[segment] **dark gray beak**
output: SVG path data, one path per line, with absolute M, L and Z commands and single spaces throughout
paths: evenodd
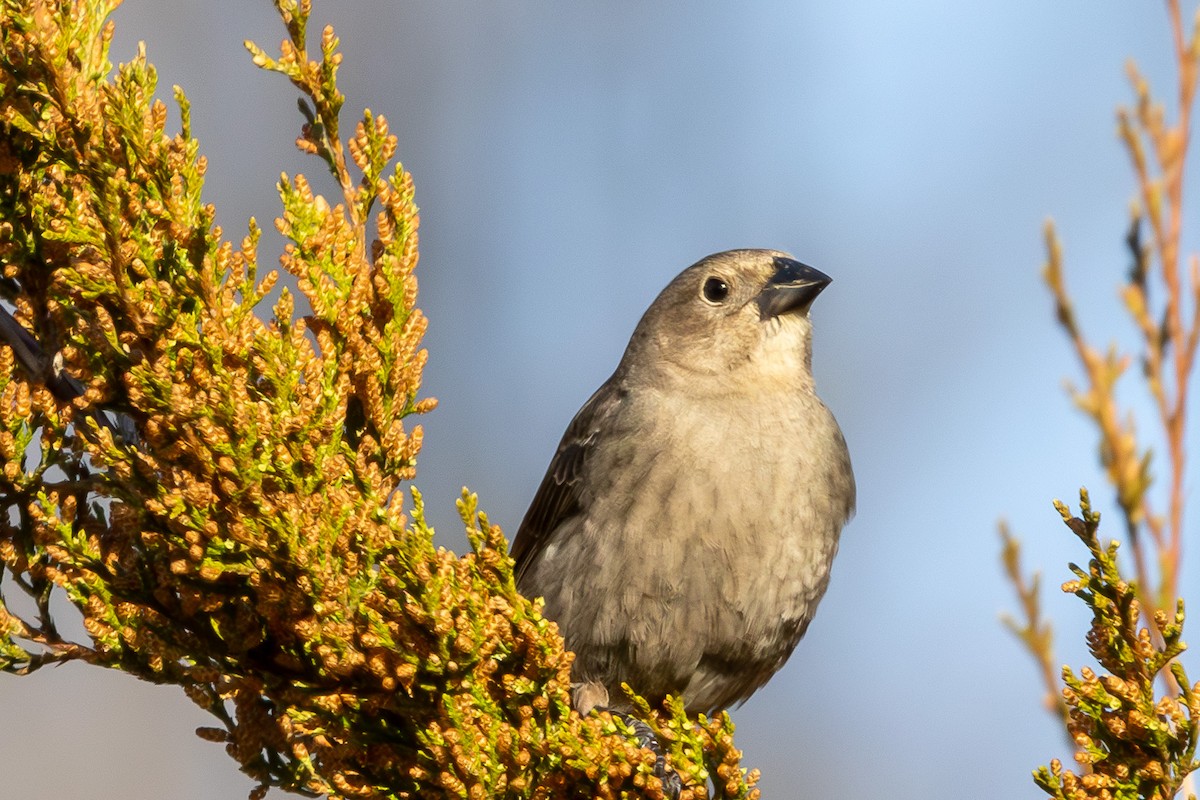
M 822 290 L 831 282 L 831 278 L 818 270 L 794 260 L 783 258 L 774 258 L 776 272 L 768 281 L 758 297 L 761 318 L 765 320 L 795 311 L 803 311 L 807 309 Z

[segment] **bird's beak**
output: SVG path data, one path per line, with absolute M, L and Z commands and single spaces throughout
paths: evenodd
M 822 290 L 831 282 L 831 278 L 818 270 L 794 260 L 785 258 L 774 258 L 776 272 L 769 280 L 757 298 L 762 319 L 766 320 L 791 312 L 801 312 L 806 310 Z

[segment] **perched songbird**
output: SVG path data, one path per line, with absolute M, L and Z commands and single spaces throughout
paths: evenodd
M 745 700 L 783 665 L 804 633 L 826 588 L 841 530 L 855 509 L 855 486 L 846 443 L 834 417 L 817 396 L 812 378 L 810 305 L 831 279 L 784 253 L 767 250 L 736 250 L 712 255 L 687 268 L 664 289 L 641 319 L 617 368 L 572 420 L 512 544 L 519 587 L 526 596 L 544 596 L 546 615 L 557 622 L 568 646 L 576 655 L 572 674 L 574 706 L 583 714 L 598 706 L 629 710 L 621 683 L 655 703 L 668 694 L 682 695 L 689 712 L 714 712 Z

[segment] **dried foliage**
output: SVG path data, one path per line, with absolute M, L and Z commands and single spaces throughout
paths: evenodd
M 1097 537 L 1100 515 L 1092 510 L 1086 491 L 1081 492 L 1081 517 L 1073 517 L 1065 504 L 1055 503 L 1066 525 L 1084 542 L 1092 557 L 1086 570 L 1072 564 L 1076 578 L 1061 587 L 1082 599 L 1094 615 L 1087 639 L 1090 651 L 1106 674 L 1084 667 L 1077 676 L 1070 668 L 1063 668 L 1063 696 L 1068 709 L 1068 732 L 1077 749 L 1075 760 L 1088 770 L 1080 776 L 1066 769 L 1056 760 L 1034 772 L 1035 781 L 1049 796 L 1065 800 L 1110 800 L 1114 798 L 1141 798 L 1163 800 L 1175 797 L 1188 775 L 1200 765 L 1195 758 L 1200 729 L 1200 684 L 1190 685 L 1182 665 L 1174 659 L 1186 648 L 1181 639 L 1184 618 L 1183 603 L 1179 601 L 1173 614 L 1158 609 L 1153 616 L 1154 637 L 1141 623 L 1142 610 L 1136 587 L 1122 578 L 1117 559 L 1118 542 L 1102 547 Z M 1174 695 L 1156 697 L 1156 677 L 1169 669 L 1181 691 Z
M 1069 722 L 1068 709 L 1058 686 L 1059 675 L 1053 661 L 1053 630 L 1051 622 L 1043 617 L 1041 606 L 1041 576 L 1037 573 L 1027 576 L 1022 568 L 1020 560 L 1020 543 L 1011 533 L 1007 525 L 1002 522 L 1000 528 L 1002 543 L 1002 562 L 1006 576 L 1014 587 L 1021 609 L 1021 621 L 1010 615 L 1004 615 L 1001 620 L 1021 641 L 1024 646 L 1034 655 L 1041 672 L 1041 678 L 1045 687 L 1044 706 L 1065 723 Z
M 1053 296 L 1058 321 L 1069 338 L 1085 377 L 1084 387 L 1068 386 L 1070 397 L 1097 427 L 1099 459 L 1113 488 L 1134 565 L 1134 579 L 1126 581 L 1118 570 L 1116 543 L 1101 551 L 1096 538 L 1097 521 L 1084 494 L 1082 519 L 1075 519 L 1059 504 L 1064 519 L 1089 548 L 1093 558 L 1088 572 L 1073 567 L 1079 579 L 1063 587 L 1084 599 L 1095 615 L 1087 642 L 1106 675 L 1084 668 L 1078 676 L 1064 667 L 1065 688 L 1060 691 L 1051 624 L 1042 617 L 1037 575 L 1024 577 L 1019 542 L 1002 526 L 1003 564 L 1021 605 L 1020 620 L 1006 620 L 1038 663 L 1050 707 L 1060 717 L 1086 771 L 1082 777 L 1064 771 L 1057 761 L 1035 773 L 1036 780 L 1050 795 L 1061 798 L 1168 798 L 1189 787 L 1184 783 L 1195 767 L 1197 690 L 1189 685 L 1181 665 L 1173 661 L 1182 651 L 1183 606 L 1178 597 L 1184 525 L 1188 397 L 1200 335 L 1200 262 L 1192 255 L 1185 276 L 1180 252 L 1185 164 L 1200 60 L 1200 23 L 1186 33 L 1178 0 L 1166 0 L 1179 83 L 1174 122 L 1152 98 L 1148 85 L 1131 62 L 1129 72 L 1137 98 L 1135 107 L 1118 111 L 1119 133 L 1130 155 L 1139 188 L 1126 241 L 1133 261 L 1119 294 L 1139 336 L 1132 355 L 1114 344 L 1102 350 L 1086 338 L 1065 282 L 1061 245 L 1052 222 L 1046 229 L 1048 260 L 1042 275 Z M 1151 436 L 1139 433 L 1133 413 L 1118 398 L 1118 384 L 1135 360 L 1156 412 Z M 1153 449 L 1147 441 L 1162 441 L 1166 450 L 1164 487 L 1155 492 Z M 1154 678 L 1160 677 L 1166 696 L 1155 698 Z M 1142 230 L 1150 231 L 1150 242 L 1142 241 Z
M 1116 496 L 1134 563 L 1139 599 L 1148 621 L 1157 609 L 1171 609 L 1178 594 L 1184 526 L 1186 459 L 1185 447 L 1189 389 L 1194 376 L 1197 346 L 1200 341 L 1200 263 L 1194 255 L 1189 259 L 1185 279 L 1180 251 L 1185 163 L 1200 60 L 1200 26 L 1186 35 L 1178 0 L 1166 0 L 1180 84 L 1175 122 L 1168 122 L 1164 108 L 1152 100 L 1148 85 L 1131 62 L 1128 69 L 1137 97 L 1135 108 L 1118 111 L 1119 133 L 1129 152 L 1139 187 L 1126 240 L 1133 262 L 1119 293 L 1139 336 L 1134 356 L 1112 345 L 1103 350 L 1087 340 L 1066 286 L 1061 245 L 1052 222 L 1046 228 L 1048 259 L 1042 275 L 1053 295 L 1057 318 L 1070 340 L 1082 368 L 1087 385 L 1067 388 L 1074 402 L 1096 425 L 1100 458 Z M 1133 413 L 1118 398 L 1118 383 L 1135 360 L 1156 410 L 1154 438 L 1162 439 L 1167 454 L 1164 492 L 1153 494 L 1152 448 L 1138 432 Z M 1013 624 L 1038 662 L 1044 676 L 1055 674 L 1049 623 L 1043 623 L 1044 634 L 1033 640 L 1024 635 L 1032 623 L 1029 602 L 1018 586 L 1024 621 Z M 1004 530 L 1006 571 L 1019 569 L 1019 546 Z M 1142 242 L 1142 229 L 1151 231 L 1150 243 Z M 1052 682 L 1046 690 L 1057 692 Z
M 280 232 L 288 241 L 281 267 L 292 275 L 313 313 L 299 318 L 288 290 L 266 309 L 278 272 L 258 273 L 255 223 L 237 248 L 224 240 L 201 196 L 205 162 L 190 134 L 188 100 L 176 89 L 183 130 L 171 136 L 145 53 L 114 71 L 107 59 L 116 0 L 0 0 L 0 287 L 11 313 L 53 359 L 31 375 L 9 346 L 0 346 L 0 578 L 6 591 L 26 594 L 28 613 L 0 598 L 0 669 L 19 676 L 49 663 L 78 660 L 179 686 L 217 721 L 199 735 L 221 743 L 258 785 L 338 797 L 661 797 L 651 754 L 634 746 L 621 724 L 604 715 L 581 718 L 569 709 L 569 654 L 538 606 L 516 593 L 504 537 L 465 493 L 459 504 L 473 552 L 461 557 L 434 547 L 419 493 L 401 486 L 413 477 L 423 433 L 408 417 L 433 409 L 433 399 L 420 397 L 425 320 L 415 305 L 418 219 L 410 176 L 392 160 L 397 146 L 384 118 L 367 112 L 344 141 L 339 129 L 338 41 L 327 27 L 313 57 L 305 45 L 310 3 L 276 0 L 289 35 L 274 58 L 248 42 L 255 64 L 285 75 L 301 93 L 306 123 L 297 144 L 329 168 L 341 199 L 332 207 L 303 176 L 282 177 Z M 673 704 L 646 712 L 692 796 L 755 797 L 754 776 L 741 769 L 729 718 L 690 720 Z M 60 633 L 50 609 L 58 593 L 80 610 L 89 639 L 73 642 Z M 78 392 L 54 391 L 65 380 Z

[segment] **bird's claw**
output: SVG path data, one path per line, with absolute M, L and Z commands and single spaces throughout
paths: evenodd
M 663 746 L 654 732 L 647 723 L 626 713 L 609 711 L 615 716 L 621 718 L 634 734 L 634 739 L 638 746 L 649 750 L 655 754 L 655 761 L 653 773 L 662 783 L 664 795 L 669 800 L 678 800 L 682 790 L 682 780 L 678 773 L 667 763 Z

